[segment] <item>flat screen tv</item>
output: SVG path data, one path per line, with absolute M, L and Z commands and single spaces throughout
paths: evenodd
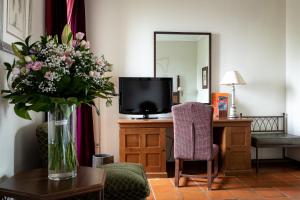
M 171 112 L 172 102 L 172 78 L 150 78 L 142 77 L 144 78 L 130 77 L 120 77 L 119 80 L 119 112 L 123 114 L 139 114 L 143 115 L 143 118 L 149 118 L 149 114 L 155 114 L 166 113 Z

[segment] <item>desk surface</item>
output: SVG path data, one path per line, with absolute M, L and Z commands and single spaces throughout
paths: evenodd
M 60 181 L 53 181 L 48 179 L 47 169 L 37 169 L 22 173 L 16 175 L 8 179 L 0 184 L 0 197 L 3 196 L 18 198 L 23 199 L 43 199 L 43 200 L 64 198 L 89 193 L 100 191 L 104 188 L 106 174 L 103 169 L 86 167 L 78 167 L 77 174 L 76 178 Z
M 118 121 L 119 124 L 128 124 L 149 123 L 173 123 L 173 118 L 167 118 L 149 119 L 136 119 L 124 118 L 120 118 Z M 214 124 L 221 123 L 232 123 L 237 122 L 235 123 L 245 122 L 247 123 L 252 122 L 252 119 L 246 118 L 237 118 L 233 119 L 227 118 L 214 118 L 213 121 Z

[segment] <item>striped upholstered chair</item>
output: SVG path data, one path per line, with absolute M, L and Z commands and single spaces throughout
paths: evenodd
M 196 102 L 190 102 L 179 105 L 173 106 L 172 109 L 174 125 L 174 146 L 175 168 L 175 186 L 179 187 L 179 178 L 182 176 L 191 177 L 192 175 L 183 174 L 182 172 L 183 160 L 203 160 L 207 161 L 207 178 L 208 188 L 210 191 L 214 177 L 216 177 L 218 172 L 218 153 L 219 147 L 213 143 L 213 131 L 212 124 L 213 108 L 208 105 Z M 214 175 L 212 175 L 212 166 L 214 160 Z M 195 175 L 194 177 L 200 177 Z

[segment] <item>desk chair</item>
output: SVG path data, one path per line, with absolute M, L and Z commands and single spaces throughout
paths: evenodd
M 194 102 L 190 102 L 179 105 L 176 105 L 172 107 L 174 126 L 174 147 L 175 169 L 175 186 L 178 187 L 179 185 L 179 180 L 181 176 L 190 177 L 204 177 L 202 176 L 184 174 L 182 173 L 183 163 L 184 160 L 207 160 L 207 176 L 205 176 L 207 179 L 208 189 L 211 190 L 211 185 L 218 172 L 218 155 L 219 147 L 213 143 L 213 130 L 212 126 L 213 118 L 213 108 L 210 106 L 205 104 Z M 214 175 L 212 175 L 212 163 L 214 160 Z

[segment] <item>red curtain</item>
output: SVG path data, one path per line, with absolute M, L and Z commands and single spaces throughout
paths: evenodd
M 85 26 L 85 9 L 84 0 L 46 0 L 45 5 L 45 23 L 46 33 L 50 35 L 56 35 L 60 36 L 65 25 L 69 22 L 71 26 L 74 37 L 76 32 L 81 32 L 86 33 Z M 93 128 L 92 108 L 86 105 L 82 105 L 77 108 L 77 154 L 79 165 L 84 166 L 92 166 L 92 157 L 95 152 Z
M 56 35 L 60 36 L 62 32 L 64 27 L 67 23 L 67 11 L 66 2 L 62 0 L 46 0 L 45 3 L 45 30 L 47 35 Z
M 92 157 L 95 152 L 94 136 L 93 129 L 93 125 L 92 108 L 86 105 L 82 105 L 77 108 L 77 153 L 79 164 L 82 166 L 92 166 Z M 84 0 L 67 0 L 69 9 L 68 10 L 69 17 L 71 17 L 71 28 L 74 36 L 78 32 L 86 33 L 85 14 L 85 7 Z M 74 7 L 71 9 L 71 5 Z

